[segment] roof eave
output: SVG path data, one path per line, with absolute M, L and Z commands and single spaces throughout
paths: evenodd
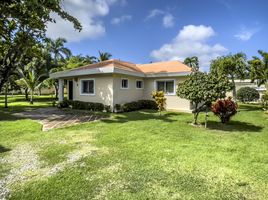
M 167 77 L 182 76 L 186 76 L 192 73 L 188 71 L 184 71 L 186 72 L 168 72 L 152 73 L 146 73 L 146 77 Z

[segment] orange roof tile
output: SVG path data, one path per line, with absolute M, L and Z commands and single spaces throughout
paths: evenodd
M 146 73 L 159 73 L 180 72 L 190 72 L 191 70 L 188 66 L 178 61 L 172 61 L 158 62 L 146 64 L 136 64 L 128 62 L 112 59 L 113 60 L 109 60 L 98 63 L 91 64 L 77 68 L 71 70 L 71 71 L 76 70 L 92 69 L 96 68 L 113 67 L 130 71 Z
M 138 64 L 137 67 L 141 69 L 142 72 L 147 73 L 161 73 L 178 72 L 189 72 L 192 70 L 188 66 L 178 61 L 167 61 L 163 62 L 159 62 L 146 64 Z

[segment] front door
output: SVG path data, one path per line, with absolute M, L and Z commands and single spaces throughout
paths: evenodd
M 68 86 L 69 84 L 68 89 L 68 98 L 69 100 L 73 100 L 73 81 L 69 81 L 69 82 Z

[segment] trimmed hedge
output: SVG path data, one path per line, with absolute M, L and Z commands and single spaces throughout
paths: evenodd
M 101 103 L 97 103 L 87 102 L 77 101 L 65 100 L 59 103 L 58 104 L 58 108 L 66 108 L 70 107 L 74 109 L 88 110 L 93 111 L 102 111 L 111 112 L 111 110 L 110 106 L 106 106 Z M 122 105 L 118 104 L 115 105 L 115 109 L 117 112 L 124 111 L 122 112 L 127 112 L 139 110 L 144 109 L 150 109 L 157 110 L 157 104 L 152 100 L 138 100 L 140 101 L 130 102 Z
M 130 102 L 122 105 L 121 108 L 122 106 L 122 110 L 123 112 L 127 112 L 134 111 L 144 109 L 150 109 L 157 110 L 157 103 L 156 105 L 155 101 L 151 100 L 140 100 L 138 101 Z
M 104 111 L 105 107 L 107 110 L 107 107 L 106 107 L 101 103 L 86 102 L 78 101 L 64 100 L 64 101 L 59 103 L 58 106 L 60 108 L 65 108 L 70 107 L 74 109 L 88 110 L 93 111 Z

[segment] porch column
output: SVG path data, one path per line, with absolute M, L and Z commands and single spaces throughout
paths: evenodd
M 63 101 L 64 97 L 64 79 L 59 79 L 58 81 L 59 85 L 58 90 L 58 98 L 59 102 Z

